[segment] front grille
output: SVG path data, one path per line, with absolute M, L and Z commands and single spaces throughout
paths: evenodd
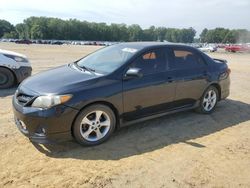
M 23 106 L 30 104 L 34 97 L 35 96 L 25 95 L 27 94 L 18 93 L 16 96 L 16 98 L 17 102 Z

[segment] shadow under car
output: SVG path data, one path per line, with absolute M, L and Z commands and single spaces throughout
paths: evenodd
M 219 103 L 215 111 L 209 115 L 196 114 L 191 111 L 183 112 L 166 116 L 125 127 L 116 132 L 110 140 L 100 145 L 92 147 L 83 147 L 73 141 L 59 144 L 54 144 L 42 145 L 33 143 L 34 146 L 41 152 L 50 157 L 57 158 L 72 158 L 86 160 L 117 160 L 131 156 L 153 151 L 167 146 L 173 144 L 182 142 L 201 149 L 207 146 L 201 144 L 189 141 L 189 140 L 199 138 L 236 125 L 243 122 L 250 120 L 250 105 L 243 102 L 230 99 L 227 99 Z

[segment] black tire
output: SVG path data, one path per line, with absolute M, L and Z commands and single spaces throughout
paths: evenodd
M 203 94 L 200 100 L 199 107 L 196 108 L 196 112 L 204 114 L 209 114 L 213 112 L 214 111 L 218 101 L 219 97 L 218 89 L 217 88 L 213 86 L 209 86 Z M 204 102 L 205 98 L 207 98 L 209 91 L 214 91 L 212 92 L 216 95 L 215 104 L 213 105 L 211 105 L 211 109 L 208 110 L 205 106 L 206 106 L 206 102 Z M 212 101 L 211 104 L 213 104 Z
M 0 67 L 0 89 L 5 89 L 10 87 L 14 85 L 15 81 L 15 78 L 12 72 L 6 68 Z
M 100 104 L 95 104 L 90 106 L 89 106 L 82 110 L 75 120 L 73 127 L 73 135 L 76 141 L 80 144 L 84 146 L 92 146 L 100 144 L 109 139 L 113 132 L 114 132 L 116 124 L 116 118 L 114 113 L 113 110 L 108 107 L 108 106 Z M 83 124 L 82 121 L 83 121 L 85 117 L 93 116 L 95 111 L 101 111 L 105 113 L 101 115 L 101 118 L 104 118 L 104 115 L 108 117 L 110 121 L 110 125 L 109 128 L 105 134 L 105 136 L 100 139 L 93 141 L 91 141 L 87 139 L 83 136 L 81 131 L 84 131 L 82 127 L 87 126 L 86 130 L 82 133 L 85 133 L 89 131 L 89 129 L 93 126 L 89 126 L 89 124 Z M 96 132 L 95 132 L 97 128 L 95 129 L 93 129 L 91 133 L 88 136 L 92 134 L 97 136 Z M 98 128 L 100 132 L 101 129 L 102 128 Z M 101 121 L 98 123 L 101 124 Z M 90 121 L 94 121 L 96 120 L 92 120 Z M 90 136 L 89 139 L 91 138 Z

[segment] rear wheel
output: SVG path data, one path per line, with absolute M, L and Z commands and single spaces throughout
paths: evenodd
M 204 93 L 201 99 L 199 106 L 196 110 L 200 113 L 208 114 L 213 112 L 215 108 L 218 101 L 218 92 L 217 88 L 213 87 L 215 86 L 210 86 Z
M 15 81 L 15 78 L 12 72 L 9 70 L 5 68 L 0 68 L 0 89 L 3 89 L 8 88 L 14 85 Z
M 97 145 L 107 140 L 111 135 L 115 129 L 116 121 L 116 119 L 114 113 L 108 106 L 99 104 L 98 104 L 87 107 L 83 110 L 78 116 L 73 126 L 73 133 L 75 138 L 78 143 L 87 146 Z

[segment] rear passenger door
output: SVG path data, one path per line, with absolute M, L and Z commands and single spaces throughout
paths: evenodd
M 207 84 L 208 73 L 207 72 L 207 66 L 204 60 L 200 54 L 191 48 L 187 47 L 172 47 L 169 53 L 171 53 L 170 55 L 171 59 L 169 63 L 169 68 L 173 75 L 174 79 L 176 83 L 176 94 L 174 100 L 177 106 L 193 105 L 202 95 L 204 90 Z

